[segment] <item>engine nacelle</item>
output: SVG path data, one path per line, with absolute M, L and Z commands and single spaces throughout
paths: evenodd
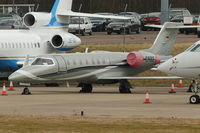
M 25 14 L 23 18 L 23 22 L 26 27 L 31 28 L 41 27 L 42 26 L 47 25 L 49 24 L 51 19 L 51 15 L 50 13 L 34 12 L 30 12 L 26 14 Z
M 80 45 L 81 43 L 80 37 L 79 39 L 77 36 L 70 34 L 57 34 L 53 36 L 50 42 L 51 42 L 51 45 L 58 50 L 62 51 L 66 51 L 74 48 Z
M 136 68 L 147 65 L 153 65 L 160 64 L 160 56 L 157 56 L 151 53 L 143 52 L 132 52 L 128 54 L 127 59 L 127 63 L 132 67 Z

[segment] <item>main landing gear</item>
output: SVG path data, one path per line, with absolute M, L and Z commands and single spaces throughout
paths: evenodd
M 25 87 L 23 90 L 22 95 L 31 95 L 31 93 L 29 89 L 27 88 L 29 87 Z
M 80 91 L 80 93 L 92 93 L 92 92 L 93 89 L 92 84 L 81 83 L 77 86 L 82 88 Z
M 129 90 L 133 88 L 129 82 L 127 81 L 129 80 L 122 80 L 118 83 L 120 83 L 119 88 L 119 92 L 122 93 L 127 93 L 127 94 L 131 93 L 131 90 Z
M 198 94 L 200 89 L 199 84 L 195 81 L 197 80 L 193 80 L 191 83 L 190 87 L 188 88 L 191 89 L 190 92 L 195 92 L 195 94 L 191 96 L 189 100 L 190 104 L 199 104 L 200 102 L 200 96 Z

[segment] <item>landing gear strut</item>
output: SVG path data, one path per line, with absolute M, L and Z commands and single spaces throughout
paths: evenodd
M 189 86 L 189 87 L 187 91 L 188 92 L 195 92 L 194 88 L 195 90 L 196 81 L 194 80 L 192 80 L 190 85 Z
M 193 80 L 191 83 L 190 88 L 189 86 L 188 92 L 195 92 L 195 94 L 191 96 L 189 100 L 190 104 L 199 104 L 200 102 L 200 96 L 198 94 L 200 88 L 199 87 L 198 82 L 197 84 L 196 80 Z
M 133 88 L 129 82 L 127 81 L 129 80 L 121 80 L 120 83 L 119 88 L 119 92 L 122 93 L 131 93 L 131 90 L 129 90 Z
M 80 93 L 92 93 L 93 88 L 92 85 L 93 84 L 89 84 L 81 83 L 77 86 L 82 88 L 80 91 Z
M 27 88 L 29 87 L 25 87 L 22 93 L 22 95 L 31 95 L 31 93 L 29 89 Z

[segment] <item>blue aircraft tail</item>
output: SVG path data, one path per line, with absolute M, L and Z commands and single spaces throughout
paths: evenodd
M 58 18 L 57 14 L 64 12 L 68 12 L 71 11 L 72 5 L 72 1 L 74 0 L 55 0 L 55 2 L 51 11 L 51 15 L 52 15 L 51 19 L 48 25 L 46 26 L 68 26 L 69 24 L 69 17 L 67 22 L 66 20 L 66 16 L 65 18 L 63 18 L 59 16 L 59 21 Z M 62 20 L 65 19 L 65 21 Z

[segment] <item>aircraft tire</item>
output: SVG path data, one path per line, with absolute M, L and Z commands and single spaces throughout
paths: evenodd
M 82 36 L 85 36 L 85 29 L 81 32 Z
M 130 88 L 125 88 L 121 86 L 119 88 L 119 92 L 123 94 L 130 94 L 131 92 Z
M 199 95 L 192 95 L 190 98 L 190 104 L 196 104 L 200 103 L 200 99 Z
M 82 90 L 81 88 L 80 93 L 92 93 L 93 88 L 91 84 L 82 84 Z
M 27 87 L 25 87 L 22 93 L 22 95 L 31 95 L 31 93 Z
M 139 27 L 136 32 L 136 34 L 140 34 L 141 30 L 141 28 Z

